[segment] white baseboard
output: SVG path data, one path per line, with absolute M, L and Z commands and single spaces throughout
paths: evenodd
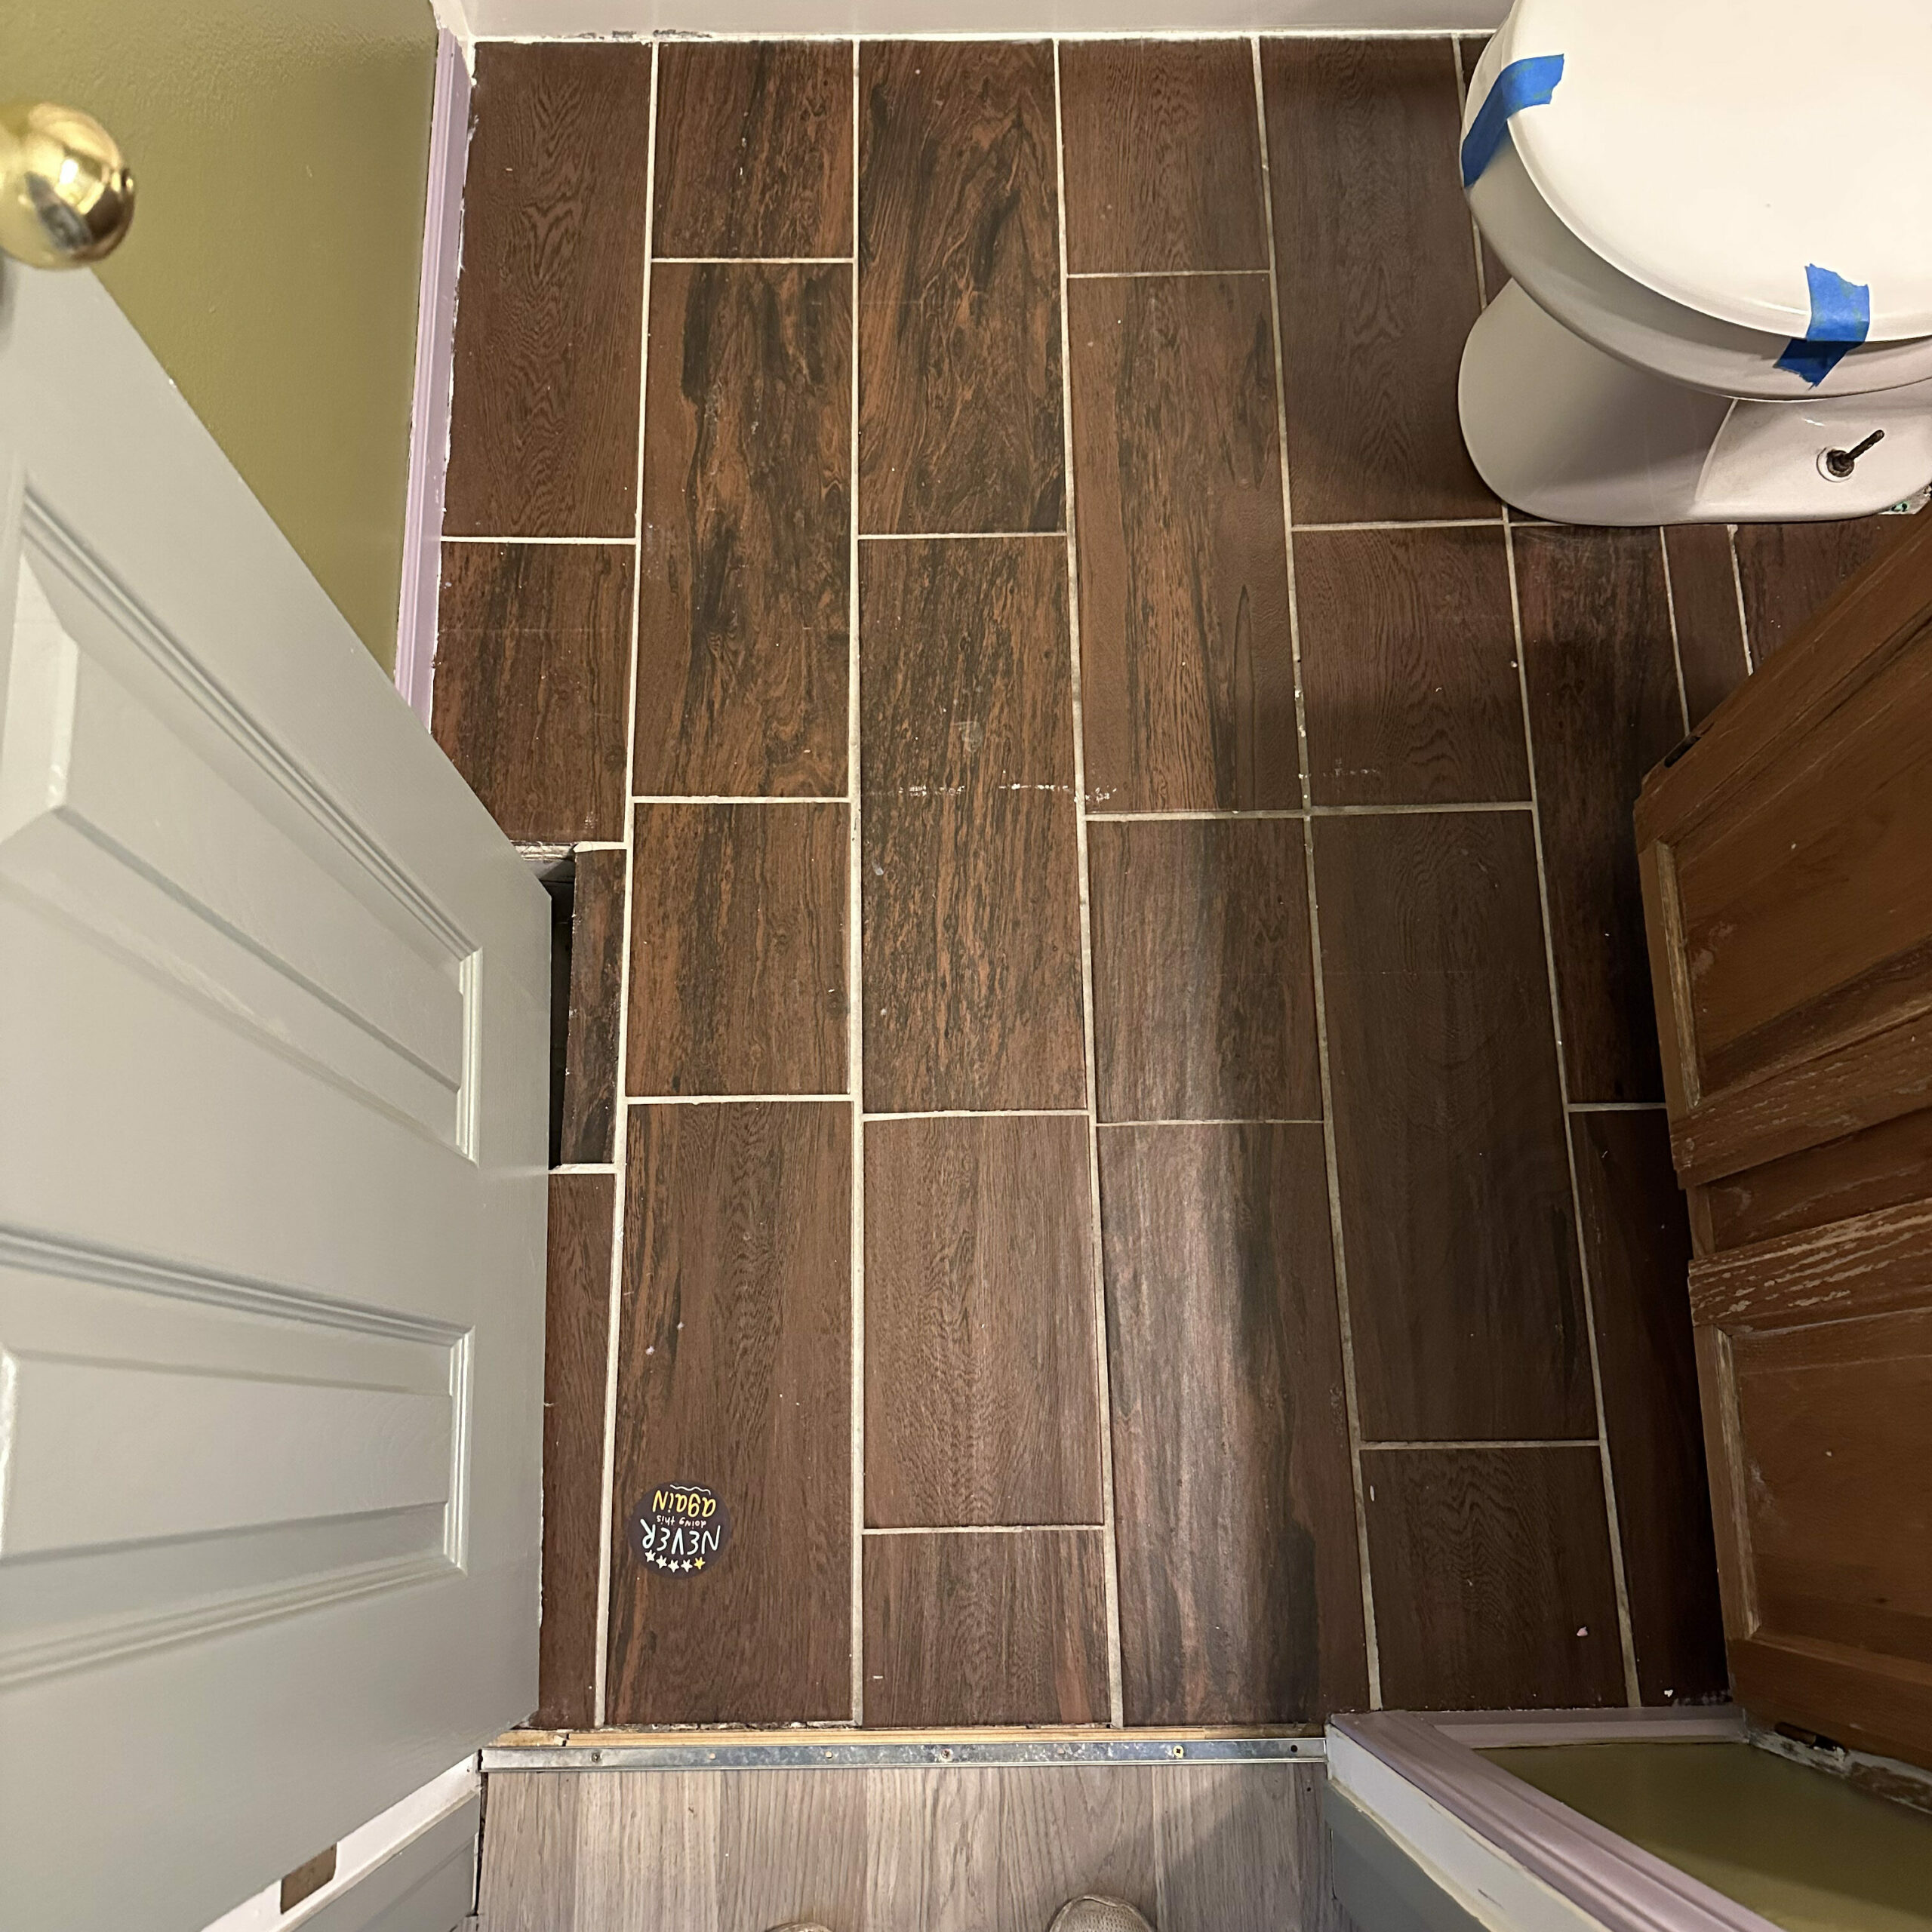
M 469 134 L 470 75 L 465 48 L 445 26 L 438 35 L 428 165 L 403 559 L 395 673 L 396 688 L 427 728 L 430 721 L 445 475 L 448 453 L 454 321 L 460 257 L 463 183 Z

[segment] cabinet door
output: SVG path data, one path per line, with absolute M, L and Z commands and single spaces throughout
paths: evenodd
M 1753 1712 L 1863 1747 L 1932 1764 L 1932 516 L 1916 520 L 1647 782 L 1635 816 L 1674 1157 L 1690 1200 L 1695 1252 L 1690 1283 L 1727 1640 L 1737 1695 Z

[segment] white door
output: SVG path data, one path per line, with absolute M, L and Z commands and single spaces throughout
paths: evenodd
M 544 896 L 91 274 L 45 275 L 0 260 L 0 1921 L 8 1928 L 197 1928 L 448 1767 L 535 1702 L 549 920 Z

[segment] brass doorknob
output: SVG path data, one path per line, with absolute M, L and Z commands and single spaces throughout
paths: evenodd
M 101 260 L 118 245 L 132 222 L 134 181 L 116 143 L 100 124 L 82 112 L 49 103 L 14 102 L 0 107 L 0 250 L 35 267 L 74 267 Z

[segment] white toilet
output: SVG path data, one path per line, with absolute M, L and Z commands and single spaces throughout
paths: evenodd
M 1932 481 L 1932 0 L 1517 0 L 1473 74 L 1463 119 L 1463 177 L 1478 226 L 1512 278 L 1472 328 L 1462 361 L 1459 401 L 1464 438 L 1478 472 L 1503 500 L 1531 515 L 1589 525 L 1826 518 L 1862 515 L 1907 498 Z

